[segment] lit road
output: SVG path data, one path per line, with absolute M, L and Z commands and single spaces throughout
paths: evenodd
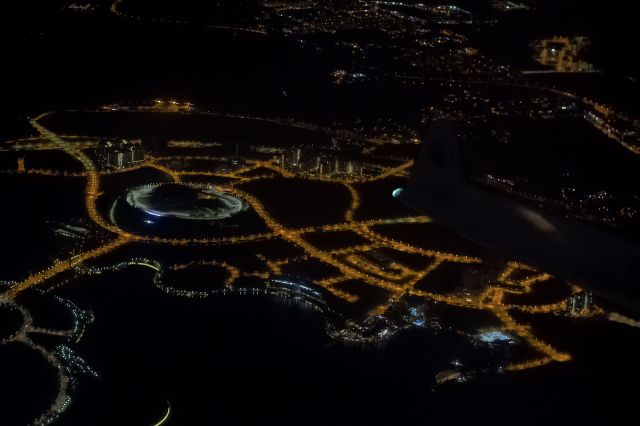
M 386 169 L 374 176 L 358 179 L 335 179 L 327 177 L 305 176 L 305 179 L 325 181 L 341 185 L 349 191 L 351 201 L 344 214 L 344 222 L 298 228 L 288 227 L 277 221 L 266 209 L 259 198 L 235 186 L 245 181 L 271 179 L 275 176 L 286 179 L 300 178 L 272 161 L 246 159 L 245 166 L 232 171 L 218 172 L 206 170 L 175 170 L 168 166 L 171 160 L 198 160 L 227 161 L 226 157 L 190 156 L 148 157 L 143 163 L 117 170 L 99 171 L 84 151 L 90 145 L 74 142 L 84 140 L 79 136 L 59 136 L 37 122 L 44 114 L 31 120 L 31 124 L 40 134 L 33 149 L 59 149 L 83 164 L 84 172 L 71 174 L 54 170 L 27 169 L 21 172 L 53 176 L 74 176 L 86 178 L 85 205 L 88 216 L 93 222 L 113 236 L 113 240 L 93 249 L 56 263 L 10 288 L 3 296 L 11 298 L 29 288 L 43 284 L 51 279 L 88 261 L 113 251 L 131 242 L 139 242 L 172 246 L 189 245 L 231 245 L 281 239 L 301 249 L 304 254 L 303 258 L 273 260 L 258 254 L 270 272 L 244 271 L 229 263 L 212 260 L 200 264 L 222 267 L 229 273 L 224 285 L 231 289 L 238 277 L 245 276 L 257 276 L 267 279 L 271 276 L 280 275 L 287 264 L 298 260 L 315 259 L 338 270 L 340 275 L 315 281 L 336 296 L 350 302 L 356 302 L 360 297 L 341 290 L 338 284 L 350 280 L 357 280 L 369 285 L 381 288 L 390 293 L 389 301 L 375 308 L 371 313 L 381 313 L 395 300 L 406 293 L 461 307 L 491 311 L 502 323 L 502 330 L 517 335 L 540 354 L 539 358 L 509 366 L 513 371 L 571 359 L 570 355 L 562 353 L 534 336 L 529 326 L 518 324 L 508 312 L 515 310 L 532 313 L 551 313 L 561 311 L 567 307 L 564 301 L 543 305 L 509 305 L 503 303 L 504 293 L 524 294 L 531 291 L 533 285 L 550 280 L 550 276 L 518 263 L 510 261 L 503 271 L 478 295 L 441 294 L 417 289 L 416 285 L 446 263 L 461 264 L 482 263 L 480 258 L 418 247 L 386 237 L 375 231 L 374 227 L 396 224 L 426 224 L 432 221 L 426 216 L 383 218 L 361 221 L 353 220 L 360 206 L 360 195 L 355 183 L 380 180 L 403 174 L 413 165 L 411 161 Z M 188 177 L 211 176 L 228 178 L 229 182 L 224 185 L 218 185 L 219 189 L 244 199 L 268 227 L 268 232 L 248 235 L 217 238 L 163 238 L 132 234 L 104 219 L 97 208 L 96 202 L 100 195 L 100 177 L 104 174 L 124 173 L 146 167 L 153 168 L 165 174 L 174 182 L 183 182 Z M 390 271 L 362 254 L 382 248 L 423 256 L 430 259 L 427 267 L 417 270 L 396 262 Z M 354 246 L 330 250 L 320 249 L 306 239 L 307 234 L 349 230 L 367 241 Z M 273 171 L 276 175 L 250 176 L 242 175 L 261 167 Z M 529 271 L 524 278 L 512 279 L 514 271 Z M 190 267 L 192 262 L 172 267 L 177 270 Z M 34 329 L 33 332 L 57 332 L 54 330 Z
M 70 269 L 83 263 L 84 261 L 96 258 L 112 251 L 128 242 L 128 240 L 123 238 L 119 238 L 107 244 L 92 250 L 70 258 L 64 261 L 58 262 L 46 269 L 36 274 L 29 277 L 17 285 L 13 287 L 5 293 L 6 297 L 14 298 L 19 293 L 29 288 L 42 283 Z

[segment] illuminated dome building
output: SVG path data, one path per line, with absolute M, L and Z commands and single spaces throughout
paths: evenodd
M 151 215 L 159 217 L 170 217 L 189 220 L 217 220 L 229 218 L 246 209 L 248 205 L 242 200 L 230 194 L 217 191 L 211 188 L 203 189 L 183 184 L 169 183 L 142 187 L 131 190 L 126 197 L 128 204 Z

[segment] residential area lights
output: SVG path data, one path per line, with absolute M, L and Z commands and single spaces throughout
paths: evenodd
M 413 163 L 407 162 L 395 167 L 389 167 L 377 175 L 354 181 L 324 177 L 307 177 L 343 185 L 349 191 L 351 202 L 344 215 L 345 222 L 300 228 L 290 228 L 278 222 L 267 210 L 258 198 L 236 187 L 238 183 L 251 179 L 272 179 L 273 175 L 246 177 L 245 172 L 265 167 L 285 179 L 296 176 L 272 161 L 247 160 L 244 167 L 231 172 L 193 171 L 175 170 L 167 166 L 162 157 L 148 157 L 144 162 L 133 167 L 109 171 L 99 171 L 79 145 L 65 140 L 39 123 L 44 114 L 31 120 L 31 125 L 56 148 L 66 153 L 81 163 L 86 177 L 85 206 L 90 219 L 114 237 L 109 242 L 63 261 L 59 261 L 11 287 L 2 297 L 12 299 L 28 288 L 41 285 L 58 275 L 133 242 L 174 245 L 230 245 L 273 239 L 281 239 L 301 249 L 305 257 L 316 259 L 339 270 L 339 275 L 315 282 L 337 297 L 352 303 L 359 298 L 340 289 L 335 285 L 348 280 L 358 280 L 366 284 L 384 289 L 392 294 L 388 303 L 377 307 L 371 312 L 380 312 L 400 297 L 407 294 L 430 299 L 437 302 L 468 308 L 491 311 L 501 322 L 503 331 L 517 335 L 540 354 L 540 358 L 510 366 L 514 370 L 540 366 L 552 361 L 567 361 L 570 355 L 559 352 L 533 335 L 529 327 L 517 323 L 508 312 L 515 310 L 536 313 L 547 313 L 565 309 L 565 302 L 529 306 L 503 303 L 504 292 L 528 292 L 533 284 L 549 280 L 550 276 L 515 262 L 510 262 L 495 280 L 488 285 L 484 293 L 476 295 L 440 294 L 416 288 L 417 284 L 435 270 L 447 263 L 465 264 L 482 262 L 481 258 L 425 249 L 386 237 L 374 231 L 373 227 L 394 224 L 429 223 L 430 219 L 424 216 L 417 216 L 359 221 L 354 220 L 354 212 L 360 207 L 360 194 L 355 183 L 378 180 L 405 173 Z M 180 182 L 183 176 L 222 176 L 232 180 L 230 184 L 220 185 L 221 189 L 246 201 L 265 223 L 270 232 L 242 236 L 218 238 L 162 238 L 139 235 L 123 230 L 102 217 L 96 204 L 100 195 L 100 179 L 102 175 L 125 172 L 142 167 L 152 167 L 166 174 L 174 182 Z M 428 267 L 418 270 L 404 266 L 393 272 L 386 271 L 379 265 L 360 255 L 374 249 L 386 248 L 422 256 L 431 260 Z M 328 231 L 351 231 L 365 239 L 366 243 L 335 250 L 320 249 L 305 238 L 306 234 Z M 229 274 L 225 288 L 232 288 L 236 279 L 241 276 L 259 276 L 266 279 L 280 274 L 284 265 L 293 260 L 271 261 L 263 256 L 270 272 L 258 274 L 253 271 L 245 272 L 228 263 L 211 260 L 211 264 L 225 268 Z M 517 280 L 510 277 L 515 270 L 530 271 L 530 276 Z M 189 264 L 175 266 L 178 270 Z M 197 158 L 211 158 L 215 157 L 198 156 Z M 178 159 L 182 156 L 171 156 Z

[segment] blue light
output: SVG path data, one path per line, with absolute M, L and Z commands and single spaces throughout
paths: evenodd
M 392 196 L 398 200 L 403 190 L 402 188 L 397 188 L 392 192 Z
M 480 340 L 486 343 L 504 342 L 508 342 L 513 341 L 512 336 L 500 331 L 489 331 L 482 333 L 478 336 L 479 340 Z

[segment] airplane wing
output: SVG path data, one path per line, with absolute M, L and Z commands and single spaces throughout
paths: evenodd
M 465 182 L 460 161 L 455 131 L 449 121 L 436 121 L 430 126 L 406 187 L 394 190 L 393 196 L 463 236 L 504 256 L 537 268 L 566 281 L 574 283 L 618 304 L 640 311 L 640 246 L 612 233 L 581 221 L 531 206 L 505 194 L 501 195 Z

